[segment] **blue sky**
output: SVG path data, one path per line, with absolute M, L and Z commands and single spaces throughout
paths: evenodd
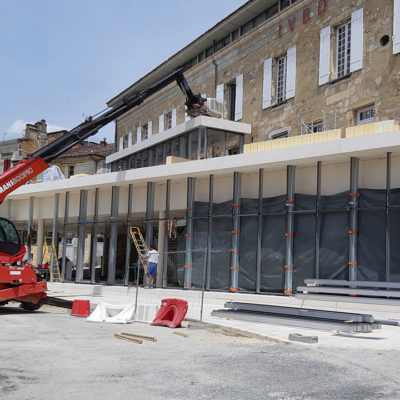
M 85 116 L 92 115 L 105 108 L 106 102 L 247 1 L 245 0 L 203 0 L 199 2 L 184 0 L 71 0 L 64 1 L 43 0 L 0 0 L 0 140 L 9 139 L 20 133 L 27 122 L 32 123 L 45 118 L 51 130 L 70 129 L 82 122 Z M 93 139 L 100 140 L 105 136 L 109 142 L 114 141 L 114 124 L 112 123 L 98 133 Z

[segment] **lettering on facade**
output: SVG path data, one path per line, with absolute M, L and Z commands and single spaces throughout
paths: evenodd
M 318 16 L 320 16 L 325 13 L 325 12 L 327 8 L 327 0 L 318 0 L 317 5 L 317 12 Z M 307 24 L 311 19 L 311 14 L 310 9 L 309 7 L 305 7 L 302 11 L 302 22 L 303 24 Z M 295 27 L 295 16 L 292 16 L 292 17 L 288 19 L 288 27 L 290 31 L 293 31 Z M 278 26 L 278 37 L 281 37 L 282 33 L 282 26 L 280 23 Z
M 6 191 L 11 188 L 15 185 L 22 180 L 26 178 L 34 173 L 33 168 L 29 167 L 27 170 L 23 171 L 19 174 L 17 175 L 1 186 L 0 187 L 0 194 Z

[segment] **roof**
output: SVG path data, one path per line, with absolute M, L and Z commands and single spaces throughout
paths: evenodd
M 110 154 L 114 151 L 114 143 L 103 145 L 105 144 L 90 142 L 85 142 L 75 146 L 71 149 L 67 151 L 56 159 L 69 158 L 75 157 L 90 156 L 105 157 Z
M 202 51 L 210 47 L 216 41 L 223 39 L 228 33 L 237 29 L 242 25 L 277 2 L 277 0 L 250 0 L 230 14 L 193 41 L 173 55 L 154 69 L 112 99 L 108 101 L 107 105 L 111 107 L 117 103 L 124 96 L 129 93 L 144 89 L 188 62 L 194 57 Z

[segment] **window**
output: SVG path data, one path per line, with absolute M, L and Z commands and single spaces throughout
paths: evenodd
M 146 124 L 142 126 L 141 133 L 141 138 L 142 140 L 146 140 L 148 137 L 148 124 Z
M 287 59 L 286 55 L 277 59 L 276 68 L 276 103 L 280 103 L 286 100 L 286 75 L 287 63 Z
M 275 130 L 269 133 L 268 137 L 273 140 L 275 139 L 288 138 L 291 131 L 291 127 L 289 126 L 286 127 L 284 127 L 277 130 Z
M 358 110 L 357 111 L 357 125 L 360 125 L 369 123 L 374 122 L 374 117 L 375 113 L 374 112 L 374 108 L 371 106 L 366 108 Z
M 313 121 L 309 123 L 304 124 L 306 125 L 306 132 L 304 133 L 315 133 L 324 131 L 324 123 L 321 121 Z
M 239 29 L 238 29 L 232 32 L 232 41 L 234 41 L 239 38 Z
M 172 112 L 169 112 L 165 114 L 165 130 L 167 130 L 171 128 L 172 126 Z
M 74 166 L 69 166 L 68 169 L 68 177 L 70 177 L 74 175 Z
M 73 238 L 71 237 L 67 237 L 66 240 L 66 245 L 72 246 L 73 244 Z
M 336 33 L 336 77 L 339 78 L 348 75 L 350 72 L 351 43 L 351 22 L 349 22 L 337 28 Z
M 228 120 L 234 121 L 235 119 L 235 112 L 236 92 L 236 85 L 237 84 L 233 83 L 227 85 L 228 89 L 228 102 L 227 106 L 228 112 Z

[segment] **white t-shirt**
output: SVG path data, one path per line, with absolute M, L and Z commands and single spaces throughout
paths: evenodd
M 148 255 L 148 261 L 149 263 L 153 263 L 158 264 L 159 253 L 155 250 L 149 250 Z

